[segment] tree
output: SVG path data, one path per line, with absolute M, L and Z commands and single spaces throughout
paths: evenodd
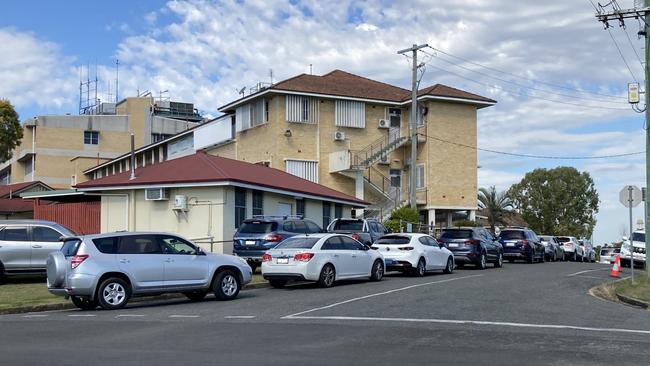
M 0 163 L 8 160 L 12 157 L 12 153 L 15 147 L 19 146 L 23 135 L 23 130 L 19 120 L 19 117 L 11 103 L 8 100 L 0 99 Z
M 512 201 L 506 192 L 497 192 L 495 186 L 492 186 L 487 189 L 485 188 L 480 188 L 478 194 L 478 207 L 486 211 L 491 228 L 491 230 L 494 234 L 497 222 L 501 222 L 501 217 L 504 211 L 514 208 L 513 207 Z
M 580 172 L 572 167 L 559 167 L 552 169 L 537 169 L 526 174 L 520 183 L 513 185 L 508 192 L 515 206 L 521 213 L 532 229 L 539 234 L 562 235 L 567 235 L 579 237 L 591 237 L 596 221 L 594 216 L 598 212 L 599 198 L 590 174 L 586 172 Z
M 393 232 L 401 232 L 401 230 L 406 228 L 407 223 L 417 224 L 420 218 L 417 210 L 410 207 L 406 206 L 393 211 L 391 215 L 390 219 L 384 222 L 384 226 Z M 402 227 L 399 226 L 402 225 Z

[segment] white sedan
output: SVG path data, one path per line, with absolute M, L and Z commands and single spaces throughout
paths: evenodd
M 383 236 L 376 241 L 373 245 L 373 249 L 377 249 L 384 257 L 388 270 L 394 270 L 411 273 L 417 276 L 424 276 L 426 272 L 436 270 L 441 270 L 445 273 L 452 273 L 455 266 L 453 253 L 445 247 L 439 244 L 436 239 L 428 235 L 422 234 L 400 233 L 402 234 L 391 234 Z
M 340 234 L 315 234 L 295 236 L 285 240 L 264 254 L 262 260 L 262 275 L 273 287 L 282 288 L 289 280 L 308 281 L 315 281 L 322 287 L 332 287 L 335 281 L 349 279 L 368 278 L 374 282 L 383 279 L 385 264 L 383 257 L 378 251 L 372 250 L 349 236 Z

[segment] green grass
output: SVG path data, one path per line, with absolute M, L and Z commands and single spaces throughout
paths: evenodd
M 634 283 L 629 279 L 617 282 L 613 284 L 614 290 L 618 293 L 629 297 L 647 302 L 650 302 L 650 279 L 648 279 L 644 273 L 640 273 L 638 277 L 636 275 Z
M 18 307 L 51 304 L 57 304 L 67 302 L 64 298 L 50 294 L 47 289 L 46 283 L 44 278 L 30 278 L 20 279 L 12 278 L 4 285 L 0 285 L 0 311 Z

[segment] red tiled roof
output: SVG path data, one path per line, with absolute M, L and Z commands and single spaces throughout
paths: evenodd
M 10 193 L 14 196 L 18 197 L 18 193 L 21 193 L 22 191 L 35 185 L 42 185 L 49 188 L 48 186 L 43 183 L 39 181 L 34 181 L 30 182 L 17 183 L 8 185 L 0 185 L 0 198 L 9 198 Z
M 5 198 L 0 198 L 0 212 L 4 213 L 8 213 L 27 212 L 33 211 L 33 200 L 24 200 L 21 198 L 11 198 L 13 199 Z
M 441 84 L 436 84 L 429 87 L 422 89 L 418 91 L 418 96 L 428 95 L 441 97 L 454 98 L 473 100 L 481 102 L 492 103 L 496 103 L 496 101 L 492 99 L 451 87 Z
M 341 200 L 362 205 L 369 205 L 364 201 L 327 187 L 298 177 L 279 170 L 261 165 L 206 154 L 205 152 L 198 152 L 188 156 L 136 169 L 136 179 L 130 180 L 130 171 L 78 184 L 76 188 L 80 189 L 110 187 L 175 184 L 190 183 L 235 182 L 317 196 L 325 198 Z

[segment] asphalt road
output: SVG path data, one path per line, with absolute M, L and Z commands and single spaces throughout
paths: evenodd
M 268 288 L 243 291 L 235 302 L 219 302 L 211 298 L 199 304 L 177 299 L 150 304 L 133 304 L 120 311 L 85 311 L 73 310 L 0 316 L 0 363 L 4 365 L 169 365 L 173 364 L 212 365 L 247 364 L 270 365 L 381 365 L 385 364 L 460 365 L 472 364 L 511 365 L 648 365 L 650 361 L 650 312 L 598 299 L 588 294 L 588 288 L 609 280 L 609 266 L 577 263 L 507 264 L 501 269 L 476 270 L 468 268 L 449 275 L 432 274 L 420 279 L 393 274 L 379 283 L 360 281 L 342 283 L 331 289 L 321 289 L 307 283 L 279 290 Z

